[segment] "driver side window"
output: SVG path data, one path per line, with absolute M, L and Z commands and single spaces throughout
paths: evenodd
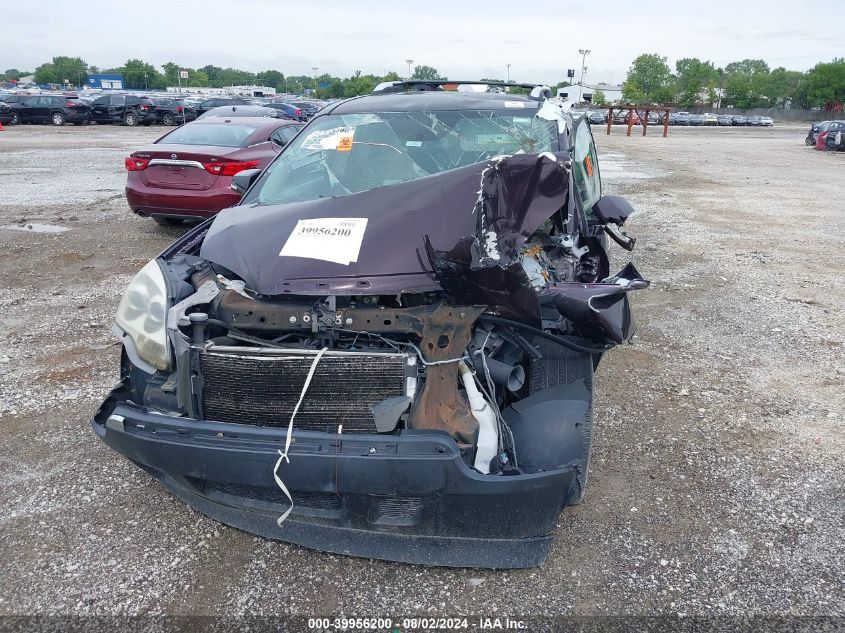
M 575 142 L 573 154 L 573 171 L 576 193 L 584 210 L 588 213 L 601 196 L 601 183 L 595 146 L 586 118 L 579 118 L 576 123 L 575 134 Z

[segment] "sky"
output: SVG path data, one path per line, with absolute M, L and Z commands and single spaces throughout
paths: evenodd
M 407 75 L 406 59 L 432 66 L 451 79 L 506 78 L 508 63 L 512 81 L 553 84 L 566 79 L 566 68 L 581 68 L 579 49 L 587 49 L 585 84 L 622 82 L 632 60 L 641 53 L 657 53 L 667 57 L 672 69 L 677 58 L 694 57 L 711 60 L 718 66 L 746 58 L 763 58 L 773 67 L 803 70 L 845 54 L 840 25 L 845 24 L 845 0 L 817 0 L 804 8 L 795 2 L 746 0 L 695 2 L 679 0 L 595 0 L 578 2 L 537 0 L 429 0 L 417 3 L 375 0 L 305 0 L 296 11 L 291 4 L 268 0 L 170 0 L 166 10 L 156 9 L 156 3 L 123 3 L 101 2 L 70 8 L 69 0 L 42 0 L 25 3 L 3 1 L 0 69 L 31 70 L 56 55 L 79 56 L 99 68 L 120 67 L 128 58 L 139 58 L 158 66 L 170 60 L 189 67 L 212 65 L 256 71 L 275 69 L 287 74 L 313 74 L 312 67 L 335 76 L 347 76 L 358 70 L 379 75 L 391 70 Z

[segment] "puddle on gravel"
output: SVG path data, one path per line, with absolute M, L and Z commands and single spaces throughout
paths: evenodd
M 599 166 L 602 180 L 632 180 L 657 178 L 666 174 L 664 172 L 656 171 L 645 171 L 641 169 L 630 169 L 634 164 L 630 161 L 626 160 L 621 154 L 609 153 L 603 154 L 599 153 Z
M 44 233 L 62 233 L 71 230 L 70 228 L 57 225 L 38 223 L 28 223 L 24 224 L 13 224 L 0 226 L 0 229 L 13 230 L 25 232 Z

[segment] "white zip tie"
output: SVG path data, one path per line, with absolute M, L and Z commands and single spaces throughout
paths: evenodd
M 290 503 L 290 507 L 277 519 L 277 524 L 279 528 L 293 510 L 293 500 L 291 495 L 284 483 L 278 475 L 278 470 L 283 460 L 290 464 L 288 453 L 292 439 L 293 422 L 300 406 L 303 401 L 308 388 L 311 382 L 317 366 L 321 358 L 328 348 L 324 347 L 318 352 L 313 361 L 309 370 L 298 401 L 295 406 L 289 421 L 284 452 L 280 450 L 278 452 L 280 456 L 276 462 L 273 471 L 273 475 L 276 482 L 282 491 L 287 497 Z

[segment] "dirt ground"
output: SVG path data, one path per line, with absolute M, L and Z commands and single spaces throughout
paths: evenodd
M 123 157 L 164 129 L 20 126 L 0 132 L 0 586 L 0 614 L 434 614 L 651 614 L 722 615 L 845 614 L 845 285 L 841 257 L 845 219 L 845 154 L 820 153 L 804 147 L 805 127 L 702 129 L 672 128 L 669 138 L 596 134 L 606 192 L 628 195 L 638 210 L 628 228 L 639 239 L 632 259 L 653 286 L 633 296 L 640 330 L 633 343 L 608 354 L 599 368 L 596 430 L 589 486 L 583 503 L 562 512 L 550 557 L 541 568 L 504 572 L 426 568 L 330 555 L 253 537 L 195 513 L 94 437 L 87 422 L 117 377 L 118 348 L 109 331 L 120 293 L 136 271 L 180 233 L 131 215 L 123 197 Z M 22 223 L 42 223 L 70 229 L 58 234 L 15 229 Z

